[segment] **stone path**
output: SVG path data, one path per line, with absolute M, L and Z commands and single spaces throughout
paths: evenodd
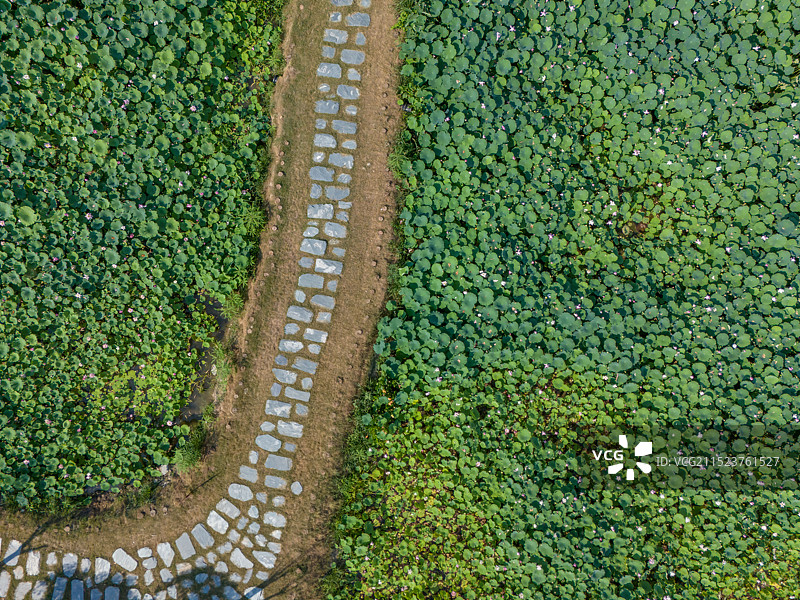
M 293 462 L 303 435 L 303 422 L 314 402 L 314 376 L 335 308 L 338 282 L 344 266 L 345 249 L 341 246 L 348 233 L 351 173 L 357 143 L 361 69 L 366 59 L 363 49 L 370 23 L 370 0 L 330 0 L 335 9 L 322 39 L 317 98 L 313 100 L 315 135 L 311 151 L 314 165 L 309 172 L 308 222 L 298 253 L 301 273 L 286 320 L 273 373 L 272 399 L 267 401 L 261 431 L 238 473 L 239 480 L 231 483 L 226 494 L 209 513 L 205 521 L 197 524 L 174 540 L 143 548 L 119 548 L 109 557 L 89 558 L 38 550 L 26 552 L 18 540 L 0 540 L 0 598 L 44 600 L 164 600 L 172 598 L 237 600 L 242 597 L 261 600 L 261 584 L 267 581 L 281 551 L 281 537 L 287 521 L 281 510 L 304 490 L 301 482 L 292 479 Z

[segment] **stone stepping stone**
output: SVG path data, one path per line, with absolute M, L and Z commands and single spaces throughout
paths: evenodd
M 347 16 L 345 20 L 347 25 L 353 27 L 368 27 L 370 24 L 370 16 L 366 13 L 360 12 L 356 12 L 358 13 L 353 13 Z
M 339 238 L 345 238 L 347 231 L 345 227 L 339 224 L 331 222 L 327 222 L 324 228 L 324 233 L 330 237 Z
M 371 4 L 371 0 L 360 0 L 360 6 L 363 8 L 369 8 Z
M 9 566 L 17 566 L 21 552 L 22 544 L 19 540 L 12 539 L 9 544 L 5 553 L 2 561 L 0 561 L 0 565 Z
M 286 520 L 285 516 L 277 512 L 272 511 L 264 514 L 263 520 L 264 524 L 272 526 L 276 528 L 284 528 L 286 525 Z
M 285 396 L 288 398 L 299 401 L 307 402 L 310 397 L 310 393 L 305 391 L 301 391 L 290 387 L 287 387 L 285 391 Z M 283 414 L 279 416 L 284 416 Z
M 225 534 L 229 527 L 229 523 L 218 513 L 214 510 L 212 510 L 207 519 L 207 524 L 215 531 L 221 534 Z
M 324 279 L 322 276 L 314 274 L 307 273 L 299 276 L 298 285 L 301 287 L 317 289 L 321 289 L 324 283 Z
M 181 557 L 185 560 L 196 554 L 196 551 L 188 533 L 185 532 L 175 540 L 175 545 Z M 240 486 L 250 492 L 250 496 L 252 497 L 252 492 L 245 486 Z M 228 491 L 235 486 L 239 486 L 239 484 L 231 484 Z
M 328 334 L 324 331 L 310 328 L 306 328 L 303 338 L 315 342 L 324 343 L 327 339 Z
M 254 551 L 253 554 L 254 558 L 266 568 L 269 569 L 273 569 L 275 565 L 276 559 L 276 555 L 270 552 L 262 551 Z
M 334 114 L 338 113 L 339 109 L 339 103 L 335 101 L 329 100 L 322 100 L 316 102 L 315 108 L 315 112 L 322 114 Z
M 302 257 L 298 262 L 299 265 L 303 268 L 310 268 L 313 266 L 314 262 L 312 258 L 308 257 Z
M 17 586 L 14 597 L 15 600 L 23 600 L 31 590 L 33 584 L 29 582 L 20 582 Z M 84 600 L 83 599 L 82 595 L 80 600 Z
M 342 13 L 340 12 L 334 12 L 330 14 L 330 22 L 334 23 L 338 23 L 342 21 Z
M 335 301 L 333 297 L 321 294 L 317 294 L 311 298 L 311 304 L 317 306 L 321 308 L 325 308 L 329 310 L 333 309 L 335 305 Z
M 355 150 L 357 147 L 357 143 L 353 140 L 347 140 L 343 142 L 342 143 L 342 148 L 350 150 Z
M 290 414 L 292 405 L 288 403 L 282 402 L 275 400 L 268 400 L 266 403 L 265 411 L 267 415 L 282 417 L 288 417 Z
M 359 45 L 364 45 L 366 42 L 366 36 L 362 33 L 358 33 L 356 36 L 356 44 Z
M 287 437 L 298 438 L 302 437 L 303 425 L 299 423 L 293 422 L 289 422 L 280 420 L 278 423 L 278 430 L 279 434 Z
M 356 106 L 350 105 L 345 108 L 345 113 L 351 116 L 355 116 L 356 115 L 358 110 Z
M 342 120 L 338 120 L 336 119 L 332 121 L 332 126 L 335 131 L 339 133 L 348 134 L 355 134 L 357 130 L 357 124 L 353 122 Z
M 341 57 L 341 61 L 346 64 L 353 65 L 359 65 L 363 63 L 365 59 L 365 55 L 363 51 L 346 49 L 342 50 Z
M 354 0 L 331 0 L 333 6 L 339 7 L 348 6 L 352 5 L 353 1 Z
M 166 567 L 171 567 L 175 554 L 174 550 L 169 544 L 165 543 L 159 543 L 156 549 L 158 554 L 162 560 Z
M 232 552 L 230 556 L 230 561 L 238 568 L 247 570 L 248 569 L 252 569 L 254 565 L 251 561 L 246 558 L 239 548 L 235 548 Z
M 292 466 L 292 460 L 286 457 L 284 457 L 277 455 L 271 454 L 268 455 L 264 465 L 266 469 L 271 469 L 281 471 L 289 471 Z
M 313 226 L 308 226 L 310 227 L 307 227 L 303 234 L 304 237 L 314 237 L 319 234 L 319 230 L 318 228 Z
M 353 68 L 349 68 L 347 72 L 347 76 L 348 80 L 355 81 L 361 81 L 361 76 L 359 72 L 355 69 Z
M 300 482 L 296 481 L 294 482 L 293 482 L 291 486 L 291 490 L 293 494 L 298 495 L 302 492 L 303 488 Z
M 0 573 L 0 597 L 5 598 L 9 590 L 11 582 L 11 575 L 8 571 L 4 571 Z
M 96 558 L 95 563 L 95 575 L 94 580 L 96 584 L 105 581 L 109 577 L 110 573 L 110 569 L 111 565 L 109 561 L 103 558 Z
M 336 292 L 338 284 L 338 280 L 332 280 L 328 282 L 327 287 L 331 292 Z
M 322 54 L 323 58 L 332 59 L 335 57 L 336 50 L 334 47 L 330 46 L 323 46 L 322 49 Z M 318 75 L 319 77 L 319 73 L 318 71 Z
M 62 559 L 62 571 L 64 575 L 68 577 L 72 577 L 77 569 L 78 565 L 78 556 L 72 553 L 66 553 Z
M 312 374 L 314 374 L 318 363 L 302 358 L 297 358 L 294 362 L 293 367 L 299 370 Z
M 214 544 L 214 540 L 210 533 L 208 532 L 202 524 L 197 524 L 191 531 L 192 535 L 201 547 L 205 549 L 211 548 Z
M 314 141 L 314 145 L 319 147 L 330 148 L 335 148 L 337 145 L 336 139 L 332 135 L 328 134 L 315 134 Z
M 40 580 L 35 582 L 32 592 L 32 600 L 45 600 L 48 589 L 48 584 L 45 580 Z
M 317 76 L 320 77 L 337 78 L 341 78 L 342 74 L 342 69 L 340 65 L 333 63 L 320 63 L 317 70 Z
M 303 252 L 318 256 L 324 255 L 327 248 L 327 242 L 320 239 L 306 238 L 301 241 L 300 250 Z
M 216 509 L 221 513 L 227 516 L 232 519 L 234 519 L 239 516 L 240 512 L 239 508 L 226 499 L 222 499 L 216 506 Z
M 336 153 L 332 153 L 329 157 L 328 162 L 333 165 L 341 168 L 352 169 L 354 163 L 354 159 L 352 155 L 346 154 Z
M 345 184 L 349 184 L 352 178 L 351 174 L 343 173 L 337 177 L 337 182 Z
M 350 195 L 350 188 L 346 187 L 332 186 L 325 186 L 325 193 L 328 199 L 337 201 L 342 200 Z
M 325 129 L 327 126 L 327 121 L 324 119 L 320 118 L 316 119 L 316 128 L 319 129 Z
M 348 36 L 348 32 L 343 30 L 335 29 L 325 29 L 323 40 L 325 42 L 339 44 L 343 44 L 347 42 Z
M 84 600 L 84 586 L 83 581 L 79 580 L 72 580 L 70 585 L 71 593 L 71 600 Z
M 314 183 L 311 187 L 310 196 L 313 199 L 318 198 L 321 196 L 322 192 L 322 187 L 318 184 Z
M 138 562 L 121 548 L 117 548 L 112 555 L 112 558 L 117 565 L 130 572 L 134 571 L 138 566 Z
M 258 479 L 258 473 L 256 469 L 244 465 L 240 466 L 238 476 L 242 479 L 251 483 L 256 483 Z
M 308 218 L 317 219 L 323 219 L 328 220 L 333 218 L 334 212 L 334 208 L 332 204 L 313 204 L 308 206 L 307 213 Z
M 309 170 L 309 175 L 312 180 L 327 182 L 333 182 L 334 171 L 333 169 L 319 166 L 314 166 Z
M 299 404 L 295 406 L 295 414 L 298 416 L 307 416 L 308 412 L 308 410 L 307 406 L 300 404 Z
M 274 437 L 270 435 L 266 434 L 262 434 L 257 437 L 255 442 L 258 447 L 268 452 L 274 452 L 278 450 L 281 446 L 282 442 Z
M 320 323 L 327 324 L 329 324 L 331 320 L 331 313 L 329 312 L 320 312 L 317 316 L 317 317 L 316 321 Z
M 337 95 L 343 99 L 348 100 L 354 100 L 360 98 L 360 93 L 359 89 L 353 86 L 348 85 L 344 84 L 339 84 L 337 87 Z
M 319 273 L 334 274 L 341 274 L 342 266 L 342 262 L 325 259 L 316 259 L 315 271 Z
M 228 487 L 228 493 L 231 498 L 241 501 L 249 501 L 254 497 L 251 489 L 243 484 L 233 483 Z M 191 544 L 191 540 L 189 539 L 187 534 L 182 534 L 181 539 L 185 536 L 185 540 Z M 180 552 L 181 549 L 176 541 L 176 546 Z M 187 558 L 185 555 L 183 558 Z
M 274 489 L 283 489 L 286 487 L 287 483 L 285 479 L 275 476 L 270 475 L 265 477 L 265 486 Z
M 28 576 L 37 576 L 40 571 L 40 562 L 41 556 L 40 552 L 36 551 L 30 551 L 27 556 L 25 570 Z

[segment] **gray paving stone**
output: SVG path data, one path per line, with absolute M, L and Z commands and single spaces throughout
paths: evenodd
M 361 81 L 361 76 L 357 69 L 352 68 L 348 68 L 347 72 L 347 76 L 348 80 L 355 81 Z
M 345 238 L 347 234 L 347 229 L 342 225 L 333 222 L 329 222 L 325 224 L 324 230 L 325 234 L 335 238 Z
M 284 366 L 288 365 L 288 360 L 285 356 L 279 355 L 278 355 L 275 360 L 276 364 L 280 366 Z
M 288 452 L 295 452 L 296 450 L 296 445 L 292 443 L 287 442 L 284 446 L 284 450 Z
M 330 22 L 334 23 L 338 23 L 342 21 L 342 13 L 340 12 L 334 12 L 330 14 L 330 19 L 329 17 Z
M 307 377 L 302 379 L 301 383 L 301 387 L 305 390 L 310 390 L 313 386 L 313 381 L 311 378 Z M 317 348 L 320 348 L 320 346 L 316 344 L 312 344 Z
M 371 0 L 360 0 L 360 6 L 364 8 L 369 8 L 371 4 Z
M 173 548 L 167 543 L 159 543 L 156 549 L 158 554 L 161 558 L 166 567 L 171 567 L 175 554 Z
M 14 595 L 14 600 L 23 600 L 28 593 L 31 589 L 33 584 L 29 582 L 20 582 L 17 586 Z M 80 600 L 83 600 L 83 595 L 81 594 Z M 73 600 L 75 600 L 74 597 L 73 595 Z M 81 582 L 81 587 L 83 585 Z
M 285 516 L 280 513 L 272 511 L 265 514 L 263 518 L 264 524 L 272 526 L 278 528 L 284 528 L 286 525 L 286 520 Z
M 311 341 L 323 343 L 327 340 L 328 333 L 324 331 L 310 328 L 307 328 L 304 333 L 304 338 Z
M 231 498 L 241 501 L 248 501 L 252 499 L 253 495 L 252 491 L 248 486 L 237 483 L 232 483 L 228 489 L 228 493 Z M 187 534 L 183 534 L 179 540 L 183 538 L 191 545 L 191 540 L 189 539 Z M 185 556 L 180 547 L 178 549 L 184 559 L 193 554 L 194 553 Z M 259 445 L 259 439 L 263 437 L 271 437 L 269 436 L 259 436 L 256 440 L 256 444 Z
M 337 7 L 348 6 L 352 5 L 353 1 L 354 0 L 331 0 L 332 4 Z
M 336 215 L 337 220 L 343 221 L 344 222 L 348 222 L 349 220 L 349 216 L 347 212 L 339 211 Z
M 316 259 L 315 271 L 319 273 L 336 274 L 341 274 L 342 267 L 342 263 L 338 261 L 329 260 L 325 259 Z
M 302 437 L 303 425 L 299 423 L 293 422 L 288 422 L 280 420 L 278 423 L 278 432 L 279 434 L 287 437 L 298 438 Z
M 105 589 L 104 600 L 119 600 L 120 592 L 119 588 L 115 587 L 108 587 Z
M 291 486 L 291 490 L 295 495 L 299 495 L 302 492 L 303 488 L 300 482 L 296 481 L 294 482 L 293 482 Z
M 357 147 L 357 143 L 353 140 L 347 140 L 341 143 L 341 145 L 343 149 L 351 150 L 355 150 Z
M 309 400 L 310 396 L 309 392 L 297 390 L 288 386 L 285 391 L 286 397 L 295 400 L 306 402 Z
M 355 134 L 357 130 L 357 124 L 353 122 L 341 120 L 333 120 L 332 123 L 333 129 L 339 133 L 348 134 Z
M 281 471 L 287 471 L 291 469 L 292 464 L 292 460 L 286 457 L 285 457 L 272 454 L 268 455 L 264 465 L 266 469 L 271 469 Z
M 366 37 L 364 33 L 358 33 L 356 36 L 356 44 L 359 45 L 364 45 L 366 42 Z
M 360 95 L 359 89 L 353 86 L 348 85 L 344 84 L 337 85 L 337 95 L 346 100 L 351 100 L 358 99 Z
M 255 483 L 258 479 L 258 474 L 257 470 L 251 467 L 245 466 L 240 466 L 238 475 L 240 478 L 252 483 Z
M 213 546 L 214 542 L 213 537 L 202 524 L 197 524 L 191 531 L 192 535 L 201 547 L 207 549 Z
M 318 363 L 302 358 L 297 358 L 293 364 L 294 368 L 298 369 L 311 374 L 315 373 Z
M 129 589 L 127 593 L 127 600 L 141 600 L 142 598 L 141 592 L 135 589 Z
M 284 352 L 295 353 L 303 349 L 303 343 L 298 341 L 283 339 L 279 341 L 279 349 Z
M 103 596 L 103 591 L 95 588 L 90 590 L 90 600 L 102 600 Z
M 284 334 L 287 335 L 293 335 L 298 332 L 300 328 L 297 324 L 293 323 L 289 323 L 284 326 Z
M 30 551 L 27 555 L 25 571 L 28 576 L 37 576 L 40 571 L 40 565 L 41 553 L 37 551 Z
M 218 513 L 214 510 L 212 510 L 209 515 L 206 522 L 213 530 L 219 533 L 224 535 L 228 529 L 229 525 L 227 521 Z
M 315 112 L 322 114 L 334 114 L 338 113 L 339 109 L 339 103 L 335 101 L 327 100 L 316 101 Z
M 235 548 L 232 552 L 230 556 L 230 560 L 237 568 L 244 569 L 250 569 L 254 566 L 252 562 L 246 558 L 239 548 Z
M 363 63 L 365 59 L 365 55 L 363 51 L 346 49 L 342 50 L 341 57 L 341 61 L 346 64 L 353 65 L 359 65 Z
M 346 154 L 336 153 L 332 153 L 329 157 L 329 163 L 335 166 L 342 168 L 351 169 L 354 163 L 354 159 L 352 155 Z
M 256 445 L 262 449 L 269 452 L 274 452 L 278 450 L 281 445 L 281 441 L 277 439 L 270 435 L 264 434 L 256 437 Z
M 164 568 L 159 571 L 159 575 L 164 583 L 170 583 L 174 580 L 174 576 L 169 569 Z
M 338 280 L 335 280 L 335 279 L 328 282 L 327 287 L 331 292 L 336 292 L 338 284 Z
M 313 199 L 319 198 L 322 194 L 322 187 L 318 184 L 314 183 L 316 184 L 312 184 L 310 193 L 310 197 Z
M 327 83 L 323 83 L 318 86 L 318 90 L 323 93 L 329 93 L 331 90 L 330 85 Z
M 62 568 L 63 574 L 68 577 L 72 577 L 77 569 L 78 563 L 78 556 L 72 553 L 68 553 L 63 556 L 62 562 Z
M 303 256 L 298 262 L 299 265 L 303 268 L 310 268 L 313 266 L 314 262 L 312 258 Z
M 269 488 L 276 489 L 283 489 L 286 487 L 287 483 L 285 479 L 275 476 L 270 475 L 265 477 L 265 486 Z
M 47 581 L 43 580 L 39 580 L 34 583 L 32 594 L 32 600 L 45 600 L 48 589 L 48 585 Z
M 275 565 L 276 559 L 276 555 L 270 552 L 262 551 L 254 551 L 253 554 L 254 558 L 266 568 L 269 569 L 273 569 Z
M 248 600 L 264 600 L 263 594 L 261 589 L 256 587 L 246 588 L 244 592 L 244 597 Z
M 297 374 L 293 372 L 282 369 L 273 369 L 273 372 L 277 380 L 285 384 L 293 384 L 296 380 Z M 302 309 L 310 312 L 308 309 Z
M 334 208 L 332 204 L 313 204 L 308 206 L 307 213 L 308 218 L 317 219 L 324 219 L 328 220 L 334 217 Z
M 106 580 L 110 573 L 110 568 L 111 566 L 109 561 L 103 558 L 96 558 L 95 563 L 95 575 L 94 579 L 95 583 L 100 583 Z
M 319 294 L 312 297 L 311 301 L 312 305 L 331 310 L 335 307 L 335 300 L 333 297 L 321 294 Z M 296 364 L 300 359 L 294 362 Z
M 334 169 L 318 166 L 314 166 L 316 167 L 311 167 L 309 174 L 312 180 L 327 182 L 333 182 Z
M 157 560 L 156 558 L 151 556 L 143 560 L 142 563 L 143 568 L 148 570 L 155 569 L 157 566 Z
M 352 178 L 353 177 L 349 174 L 347 173 L 343 173 L 337 176 L 337 182 L 345 184 L 349 184 Z
M 196 551 L 189 535 L 190 534 L 184 532 L 183 534 L 176 539 L 175 544 L 179 554 L 184 560 L 196 554 Z M 237 491 L 243 488 L 249 492 L 252 498 L 252 493 L 248 487 L 237 484 L 232 484 L 229 487 L 229 492 L 233 498 L 237 498 L 231 490 L 235 486 L 239 486 L 236 491 Z
M 301 287 L 319 289 L 323 288 L 324 279 L 322 276 L 310 273 L 306 273 L 299 276 L 298 285 Z
M 345 109 L 345 112 L 347 115 L 354 116 L 356 115 L 358 111 L 357 107 L 352 105 L 348 105 Z
M 281 392 L 282 388 L 282 386 L 278 383 L 273 383 L 270 389 L 272 395 L 275 396 L 279 396 Z
M 317 129 L 325 129 L 327 126 L 327 120 L 321 118 L 317 118 L 316 120 L 316 124 L 315 125 Z
M 257 451 L 251 450 L 248 454 L 248 459 L 250 463 L 251 464 L 255 464 L 257 463 L 259 458 L 259 454 Z
M 152 549 L 148 547 L 142 547 L 144 548 L 140 548 L 137 552 L 138 557 L 141 558 L 145 559 L 151 557 L 153 554 Z
M 8 571 L 0 572 L 0 598 L 5 598 L 9 590 L 11 582 L 11 575 Z
M 332 135 L 328 134 L 315 134 L 314 139 L 314 145 L 319 147 L 330 148 L 335 148 L 337 144 L 335 139 Z
M 19 560 L 21 553 L 22 543 L 16 539 L 12 539 L 9 543 L 0 565 L 11 566 L 16 566 Z
M 356 12 L 358 13 L 353 13 L 347 16 L 345 19 L 348 26 L 359 27 L 368 27 L 370 24 L 370 16 L 366 13 L 360 12 Z
M 323 58 L 329 59 L 333 59 L 335 56 L 336 49 L 334 47 L 328 46 L 323 46 L 322 49 L 322 54 Z
M 325 254 L 327 246 L 327 242 L 321 239 L 305 238 L 301 241 L 300 249 L 301 251 L 312 255 L 321 256 Z
M 320 312 L 317 316 L 316 321 L 320 323 L 327 324 L 331 322 L 331 313 L 329 312 Z
M 342 74 L 342 70 L 340 65 L 333 63 L 320 63 L 317 70 L 317 76 L 321 77 L 340 78 Z
M 335 29 L 326 29 L 324 33 L 323 41 L 328 43 L 343 44 L 347 42 L 348 36 L 348 32 L 343 30 Z
M 217 503 L 216 509 L 224 515 L 230 519 L 234 519 L 239 516 L 241 512 L 237 506 L 231 502 L 226 498 L 224 498 Z M 278 447 L 280 447 L 280 443 L 278 443 Z
M 296 415 L 301 416 L 307 416 L 308 412 L 308 407 L 305 405 L 301 404 L 297 404 L 295 407 L 295 411 Z M 319 346 L 315 346 L 316 349 L 319 349 Z
M 275 400 L 268 400 L 266 403 L 265 413 L 269 415 L 283 417 L 289 417 L 291 410 L 291 404 L 282 402 Z
M 312 154 L 312 158 L 313 162 L 317 163 L 321 163 L 325 160 L 326 154 L 327 153 L 319 151 L 317 152 L 313 152 Z
M 114 562 L 125 570 L 130 572 L 135 570 L 138 566 L 138 562 L 131 556 L 122 549 L 118 547 L 111 556 Z
M 275 428 L 275 424 L 271 422 L 267 421 L 266 421 L 262 423 L 260 427 L 262 431 L 269 432 L 273 431 Z
M 68 580 L 66 577 L 58 577 L 55 582 L 53 591 L 52 600 L 63 600 L 66 591 Z
M 297 306 L 290 306 L 287 312 L 287 317 L 291 319 L 299 321 L 308 323 L 311 321 L 313 314 L 310 310 Z M 292 381 L 287 380 L 285 381 L 277 378 L 284 383 L 294 383 L 293 379 Z
M 331 200 L 336 200 L 334 201 L 342 200 L 350 195 L 350 188 L 346 187 L 332 186 L 326 186 L 325 191 L 326 197 Z

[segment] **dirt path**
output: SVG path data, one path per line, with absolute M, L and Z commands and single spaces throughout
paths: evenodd
M 192 475 L 171 484 L 157 502 L 139 509 L 78 520 L 56 519 L 43 523 L 20 516 L 0 525 L 0 538 L 24 540 L 24 550 L 71 552 L 84 557 L 108 557 L 121 546 L 134 557 L 137 549 L 174 539 L 205 520 L 231 483 L 239 480 L 240 470 L 261 431 L 265 403 L 272 398 L 273 372 L 287 312 L 294 299 L 300 270 L 298 250 L 307 224 L 309 178 L 316 130 L 314 104 L 319 97 L 317 68 L 322 60 L 324 30 L 331 27 L 331 12 L 355 9 L 344 0 L 333 0 L 343 8 L 335 8 L 330 0 L 292 1 L 286 9 L 284 53 L 289 65 L 277 83 L 273 99 L 276 130 L 272 149 L 273 161 L 265 192 L 271 215 L 260 244 L 262 257 L 251 285 L 239 330 L 246 334 L 239 341 L 241 367 L 233 379 L 220 411 L 214 450 Z M 394 210 L 393 186 L 387 164 L 389 145 L 400 119 L 394 91 L 397 33 L 391 29 L 395 19 L 391 0 L 373 0 L 369 10 L 371 21 L 360 49 L 369 59 L 358 68 L 360 75 L 356 141 L 350 186 L 349 235 L 340 245 L 347 255 L 336 293 L 336 307 L 314 381 L 309 413 L 303 422 L 305 430 L 289 477 L 303 483 L 304 489 L 283 511 L 287 522 L 278 559 L 265 591 L 265 598 L 318 598 L 316 583 L 330 566 L 332 545 L 328 526 L 335 507 L 334 476 L 341 463 L 344 442 L 349 431 L 352 401 L 365 377 L 370 360 L 374 329 L 384 302 Z

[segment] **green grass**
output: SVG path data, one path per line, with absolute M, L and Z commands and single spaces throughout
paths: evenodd
M 183 445 L 179 447 L 175 454 L 174 463 L 178 473 L 184 473 L 196 466 L 200 461 L 203 455 L 207 439 L 211 431 L 212 426 L 215 420 L 214 409 L 214 405 L 208 405 L 204 410 L 201 419 L 194 424 L 189 434 L 185 439 Z

